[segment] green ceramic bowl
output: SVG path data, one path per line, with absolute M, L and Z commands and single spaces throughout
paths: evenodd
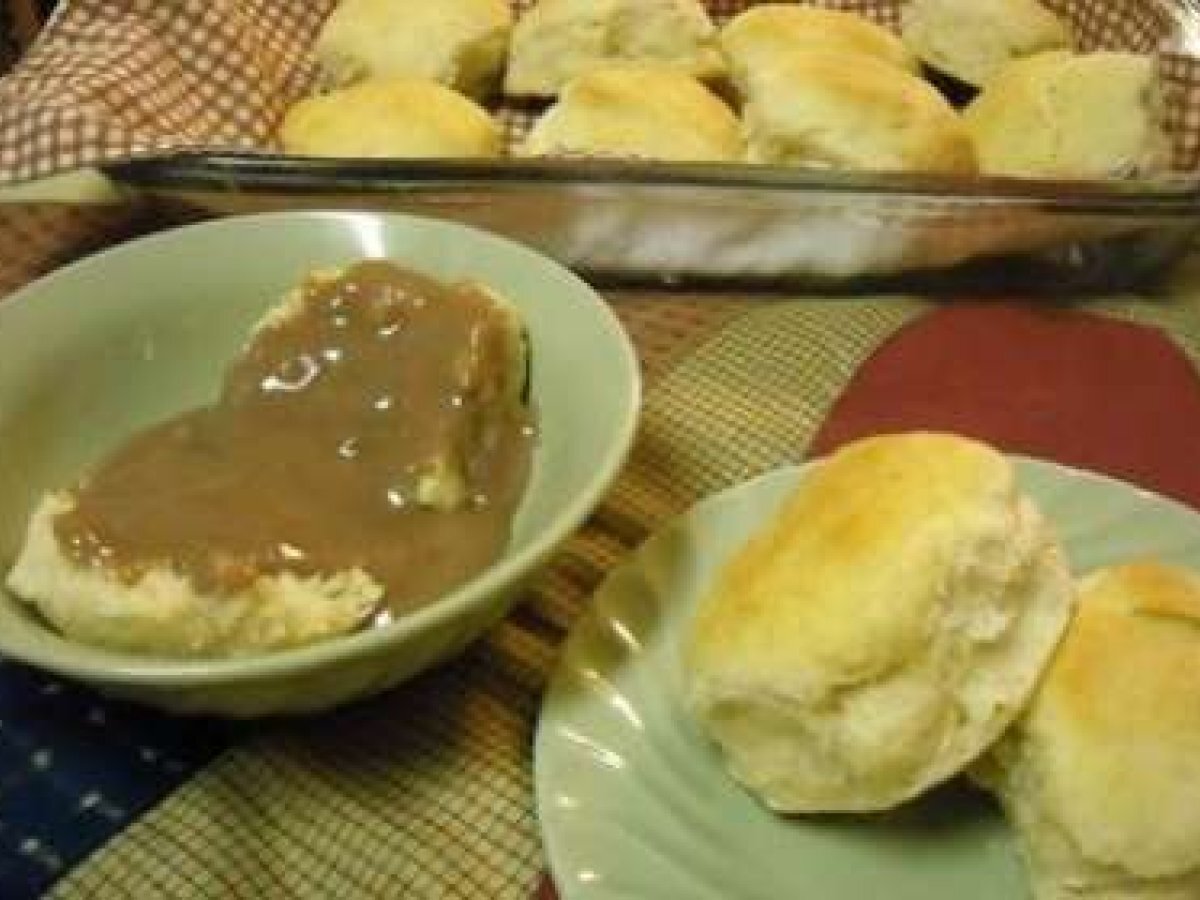
M 166 660 L 103 650 L 66 640 L 0 586 L 0 654 L 92 684 L 105 692 L 173 710 L 244 716 L 317 710 L 385 689 L 459 651 L 506 612 L 525 582 L 596 505 L 620 468 L 635 432 L 639 395 L 636 355 L 618 322 L 601 298 L 568 271 L 520 245 L 454 224 L 399 215 L 331 212 L 284 212 L 211 221 L 140 239 L 68 266 L 0 302 L 0 570 L 7 573 L 21 544 L 27 517 L 42 491 L 59 486 L 135 429 L 214 396 L 225 363 L 235 355 L 253 323 L 311 268 L 338 266 L 365 257 L 385 257 L 440 277 L 473 276 L 500 290 L 520 308 L 528 327 L 533 365 L 531 389 L 541 428 L 531 477 L 505 557 L 466 585 L 425 608 L 391 624 L 309 647 L 240 659 L 211 661 Z

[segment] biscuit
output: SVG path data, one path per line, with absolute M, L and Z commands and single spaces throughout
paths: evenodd
M 507 53 L 513 18 L 508 0 L 437 0 L 433 2 L 400 2 L 396 0 L 341 0 L 323 25 L 315 44 L 315 52 L 326 86 L 341 86 L 369 78 L 399 76 L 432 79 L 479 99 L 497 88 Z
M 1049 50 L 1068 49 L 1072 46 L 1072 36 L 1066 24 L 1036 0 L 911 0 L 902 10 L 902 34 L 904 40 L 917 56 L 931 68 L 975 87 L 982 86 L 1007 62 Z
M 24 545 L 6 583 L 16 595 L 35 604 L 43 616 L 67 637 L 89 644 L 115 649 L 178 657 L 231 655 L 303 645 L 351 631 L 365 623 L 379 606 L 384 589 L 360 568 L 325 576 L 301 577 L 288 573 L 257 579 L 252 586 L 232 596 L 211 596 L 198 591 L 183 577 L 166 565 L 149 570 L 133 588 L 114 574 L 78 565 L 64 553 L 54 532 L 53 519 L 75 507 L 72 495 L 66 491 L 46 495 L 39 503 L 29 523 Z
M 688 630 L 684 652 L 685 704 L 720 748 L 732 776 L 774 810 L 790 812 L 874 811 L 889 808 L 954 775 L 984 751 L 1018 715 L 1068 622 L 1074 591 L 1061 547 L 1031 501 L 1020 492 L 1009 460 L 981 443 L 950 435 L 917 433 L 869 438 L 849 445 L 810 470 L 776 514 L 725 564 Z
M 970 174 L 976 170 L 973 146 L 959 116 L 932 86 L 894 66 L 860 55 L 802 50 L 749 73 L 743 117 L 749 161 L 782 165 L 796 165 L 844 170 L 907 171 Z
M 1200 895 L 1200 574 L 1154 561 L 1136 561 L 1093 572 L 1081 582 L 1077 613 L 1027 710 L 972 774 L 996 792 L 1018 832 L 1038 900 L 1069 898 L 1104 900 L 1193 900 Z
M 15 595 L 32 606 L 65 637 L 89 645 L 166 657 L 232 657 L 302 646 L 352 632 L 368 624 L 384 605 L 386 588 L 374 574 L 348 559 L 341 569 L 323 568 L 310 572 L 288 568 L 250 570 L 250 576 L 227 582 L 209 582 L 188 577 L 179 557 L 200 555 L 220 566 L 238 567 L 218 547 L 190 545 L 125 567 L 104 561 L 112 558 L 111 548 L 94 556 L 74 554 L 57 529 L 58 518 L 77 509 L 89 483 L 86 477 L 74 486 L 46 494 L 34 508 L 18 558 L 5 580 Z M 484 290 L 498 317 L 483 341 L 502 340 L 506 360 L 498 380 L 473 388 L 479 394 L 477 418 L 456 431 L 440 435 L 428 462 L 414 477 L 410 502 L 430 511 L 447 512 L 469 504 L 467 463 L 472 445 L 493 431 L 485 420 L 488 411 L 519 403 L 528 379 L 527 346 L 519 313 L 505 298 Z M 304 310 L 305 296 L 299 289 L 291 292 L 258 323 L 242 357 L 255 353 L 260 339 L 285 326 Z M 479 352 L 460 354 L 463 383 L 469 384 L 485 375 Z M 309 284 L 332 280 L 338 273 L 313 273 Z M 302 442 L 309 436 L 296 429 L 283 439 Z M 237 515 L 217 507 L 214 515 Z
M 403 78 L 373 79 L 302 100 L 287 111 L 280 129 L 280 141 L 286 154 L 354 158 L 491 157 L 501 155 L 504 140 L 499 126 L 487 112 L 462 95 L 433 81 Z
M 777 59 L 801 50 L 813 50 L 844 54 L 865 55 L 913 73 L 920 69 L 917 59 L 898 36 L 860 16 L 844 11 L 786 4 L 768 3 L 751 7 L 732 19 L 720 32 L 720 45 L 726 57 L 734 83 L 744 91 L 749 71 L 769 66 Z
M 963 121 L 974 143 L 982 172 L 989 174 L 1032 177 L 1081 178 L 1115 178 L 1151 174 L 1169 168 L 1170 142 L 1163 124 L 1163 103 L 1152 57 L 1126 52 L 1098 52 L 1079 55 L 1052 51 L 1005 65 L 963 113 Z
M 567 84 L 559 100 L 535 124 L 520 151 L 525 155 L 584 155 L 678 161 L 740 161 L 743 152 L 738 120 L 726 104 L 692 77 L 671 69 L 636 64 L 592 70 Z
M 564 85 L 577 76 L 601 66 L 630 62 L 642 62 L 668 66 L 705 80 L 724 75 L 725 64 L 717 45 L 716 31 L 703 5 L 695 0 L 542 0 L 519 19 L 514 29 L 504 89 L 508 95 L 554 97 Z

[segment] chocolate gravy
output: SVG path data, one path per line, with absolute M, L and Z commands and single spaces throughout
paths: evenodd
M 398 613 L 434 599 L 491 563 L 502 551 L 527 478 L 534 429 L 523 400 L 526 357 L 513 316 L 476 285 L 444 284 L 380 260 L 356 264 L 336 278 L 310 278 L 300 290 L 300 305 L 260 329 L 228 370 L 218 401 L 147 429 L 119 448 L 75 488 L 76 507 L 56 518 L 56 535 L 63 550 L 78 564 L 108 567 L 131 585 L 150 567 L 171 566 L 201 591 L 227 595 L 247 586 L 261 574 L 329 575 L 358 566 L 385 587 L 387 611 Z

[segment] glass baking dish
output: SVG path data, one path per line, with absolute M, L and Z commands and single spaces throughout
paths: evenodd
M 1187 250 L 1200 223 L 1200 178 L 1193 175 L 1101 182 L 830 172 L 764 166 L 640 163 L 606 160 L 394 161 L 305 159 L 258 153 L 184 153 L 129 160 L 106 167 L 110 177 L 139 196 L 189 214 L 233 214 L 283 208 L 357 208 L 395 210 L 453 219 L 515 238 L 598 280 L 674 282 L 746 281 L 842 288 L 893 282 L 968 290 L 1042 289 L 1055 293 L 1128 288 L 1146 283 Z

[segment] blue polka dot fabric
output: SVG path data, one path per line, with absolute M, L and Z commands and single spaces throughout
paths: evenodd
M 203 718 L 178 718 L 105 699 L 87 689 L 6 661 L 0 661 L 0 898 L 16 900 L 41 896 L 54 881 L 221 752 L 233 739 L 235 724 Z

